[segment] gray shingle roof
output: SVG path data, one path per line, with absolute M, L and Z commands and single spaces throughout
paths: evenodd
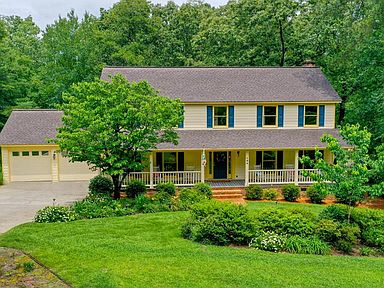
M 297 148 L 326 147 L 320 141 L 320 137 L 324 134 L 329 133 L 339 138 L 339 134 L 337 129 L 302 129 L 224 129 L 184 130 L 178 130 L 179 138 L 179 143 L 177 147 L 172 144 L 167 143 L 158 145 L 158 149 L 166 150 L 175 149 L 182 149 L 199 150 L 203 148 L 208 149 L 228 149 L 287 148 Z M 62 124 L 61 119 L 64 112 L 56 110 L 14 110 L 8 120 L 0 134 L 0 145 L 43 144 L 48 144 L 47 139 L 55 138 L 57 132 L 56 128 Z
M 220 129 L 202 130 L 178 130 L 179 140 L 177 147 L 172 144 L 167 143 L 158 145 L 158 149 L 165 150 L 179 149 L 200 150 L 204 147 L 206 149 L 246 149 L 269 148 L 277 149 L 290 148 L 315 148 L 313 147 L 325 148 L 326 145 L 319 140 L 325 134 L 330 134 L 340 139 L 339 133 L 337 129 L 312 129 L 303 128 L 299 129 L 230 129 L 224 130 Z M 343 146 L 347 146 L 343 141 Z
M 110 75 L 121 74 L 128 80 L 136 82 L 142 80 L 146 80 L 155 88 L 159 90 L 161 95 L 173 98 L 180 98 L 184 103 L 193 102 L 325 102 L 330 101 L 337 102 L 341 101 L 338 95 L 319 68 L 306 68 L 302 67 L 290 68 L 180 68 L 149 68 L 107 67 L 102 70 L 101 79 L 108 80 Z
M 0 144 L 4 145 L 9 144 L 48 144 L 47 140 L 55 137 L 57 132 L 56 128 L 62 125 L 61 119 L 64 112 L 57 110 L 32 109 L 30 110 L 14 110 L 7 121 L 0 134 Z

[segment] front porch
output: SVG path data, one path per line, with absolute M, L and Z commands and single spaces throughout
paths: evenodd
M 124 185 L 131 180 L 137 180 L 141 181 L 152 190 L 158 183 L 172 182 L 179 187 L 190 187 L 197 183 L 204 182 L 210 184 L 213 188 L 228 187 L 245 187 L 250 184 L 269 185 L 279 185 L 292 183 L 298 185 L 307 185 L 313 182 L 310 177 L 304 175 L 305 170 L 311 173 L 318 173 L 318 170 L 303 167 L 298 159 L 304 154 L 310 156 L 314 155 L 314 149 L 256 150 L 240 150 L 212 151 L 208 150 L 182 151 L 159 151 L 150 153 L 149 158 L 149 166 L 147 170 L 142 172 L 133 172 L 129 174 L 125 181 Z M 326 150 L 322 150 L 324 158 L 328 161 L 334 161 L 330 152 Z

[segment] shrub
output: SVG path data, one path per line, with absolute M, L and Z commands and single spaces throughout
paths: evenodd
M 153 213 L 157 211 L 157 210 L 155 207 L 155 205 L 151 199 L 142 194 L 141 194 L 137 196 L 136 197 L 133 204 L 134 209 L 138 212 L 145 213 Z
M 296 210 L 292 211 L 275 208 L 268 208 L 256 212 L 254 217 L 257 231 L 270 231 L 282 235 L 292 236 L 295 235 L 306 237 L 312 235 L 314 231 L 314 224 L 311 219 L 306 215 L 311 212 Z
M 127 197 L 131 198 L 135 198 L 137 196 L 141 194 L 145 194 L 147 190 L 146 186 L 145 185 L 142 181 L 136 180 L 130 180 L 126 188 L 126 191 Z
M 362 247 L 360 250 L 360 255 L 363 256 L 369 256 L 374 255 L 376 251 L 373 249 L 369 247 Z
M 176 188 L 175 184 L 171 182 L 166 182 L 168 183 L 160 183 L 156 185 L 156 192 L 163 192 L 167 193 L 171 196 L 175 196 L 176 192 Z
M 341 235 L 337 242 L 335 243 L 335 247 L 343 252 L 348 253 L 352 251 L 353 246 L 357 244 L 360 234 L 360 230 L 358 226 L 354 226 L 346 224 L 341 224 L 340 227 L 340 231 Z
M 89 185 L 89 190 L 91 194 L 102 194 L 111 195 L 113 192 L 113 184 L 111 180 L 110 179 L 100 175 L 98 175 L 91 179 Z
M 273 188 L 268 188 L 270 189 L 264 189 L 263 192 L 263 198 L 267 200 L 271 200 L 275 201 L 277 198 L 279 194 L 277 190 Z
M 85 219 L 102 218 L 109 217 L 131 215 L 135 213 L 128 205 L 129 203 L 125 200 L 121 199 L 115 200 L 108 196 L 94 195 L 90 195 L 84 199 L 73 204 L 72 208 L 75 214 L 76 219 Z
M 351 214 L 351 217 L 354 223 L 358 224 L 361 230 L 363 231 L 372 227 L 382 227 L 380 228 L 384 230 L 384 212 L 381 210 L 372 209 L 366 208 L 354 208 Z
M 193 189 L 191 189 L 185 188 L 180 191 L 178 199 L 179 201 L 179 205 L 180 209 L 185 210 L 186 210 L 190 209 L 193 205 L 209 198 L 206 196 Z
M 286 237 L 273 232 L 267 231 L 260 231 L 260 232 L 257 236 L 252 239 L 249 245 L 249 247 L 250 247 L 262 250 L 274 252 L 278 252 L 282 250 L 285 247 Z
M 320 239 L 329 243 L 336 243 L 341 236 L 341 233 L 339 229 L 339 223 L 329 219 L 323 219 L 318 222 L 316 226 L 315 231 L 316 234 Z
M 286 240 L 284 248 L 285 251 L 292 253 L 307 254 L 326 255 L 330 254 L 331 250 L 328 244 L 316 237 L 311 237 L 305 238 L 298 236 L 291 236 Z
M 370 246 L 377 247 L 380 249 L 383 249 L 384 247 L 384 229 L 381 227 L 372 227 L 374 226 L 367 228 L 366 230 L 362 232 L 362 239 L 365 244 Z
M 327 195 L 326 191 L 322 189 L 318 189 L 320 188 L 316 185 L 311 185 L 313 186 L 308 187 L 306 191 L 306 194 L 309 198 L 312 203 L 322 203 L 322 202 L 325 198 Z
M 245 188 L 246 194 L 246 198 L 249 200 L 261 200 L 263 196 L 263 190 L 260 185 L 254 184 L 252 184 Z
M 210 185 L 206 183 L 196 183 L 193 187 L 193 189 L 202 194 L 206 196 L 206 197 L 210 199 L 211 198 L 213 193 Z
M 333 220 L 339 222 L 343 222 L 348 221 L 348 207 L 345 205 L 337 204 L 335 205 L 331 205 L 326 207 L 321 211 L 319 215 L 319 219 L 326 219 Z
M 28 273 L 33 271 L 35 268 L 35 263 L 31 261 L 27 261 L 29 262 L 24 262 L 23 265 L 24 272 Z
M 62 222 L 66 222 L 75 220 L 75 217 L 73 212 L 68 207 L 64 206 L 48 206 L 44 208 L 40 210 L 39 210 L 35 216 L 35 222 L 42 223 Z
M 284 197 L 286 201 L 293 202 L 295 202 L 299 196 L 300 194 L 300 188 L 297 186 L 293 184 L 287 184 L 289 185 L 284 185 L 282 188 L 282 192 Z
M 199 242 L 207 244 L 225 245 L 232 244 L 243 245 L 249 243 L 254 233 L 254 225 L 248 211 L 244 206 L 233 204 L 228 202 L 208 201 L 204 201 L 193 206 L 190 217 L 187 220 L 182 227 L 182 233 L 183 237 Z

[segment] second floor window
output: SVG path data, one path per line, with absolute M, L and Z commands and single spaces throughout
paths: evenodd
M 316 126 L 318 123 L 318 106 L 305 106 L 304 113 L 304 125 L 307 126 Z
M 225 106 L 215 106 L 214 109 L 214 127 L 227 127 L 227 107 Z
M 277 107 L 275 106 L 264 106 L 264 115 L 263 126 L 269 126 L 276 127 L 277 125 Z

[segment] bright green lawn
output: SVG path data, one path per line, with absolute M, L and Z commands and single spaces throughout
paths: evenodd
M 76 287 L 233 287 L 384 287 L 384 259 L 340 256 L 324 256 L 277 254 L 241 248 L 206 246 L 180 238 L 180 224 L 188 216 L 186 212 L 139 215 L 115 218 L 87 220 L 65 223 L 43 224 L 32 223 L 19 226 L 0 236 L 0 246 L 16 247 L 30 253 Z
M 318 204 L 305 204 L 299 203 L 279 202 L 272 201 L 268 202 L 252 201 L 247 201 L 247 205 L 249 209 L 254 210 L 272 207 L 283 208 L 281 209 L 292 208 L 301 208 L 309 210 L 315 213 L 315 214 L 319 214 L 321 210 L 325 208 L 327 206 L 323 204 L 322 205 Z

